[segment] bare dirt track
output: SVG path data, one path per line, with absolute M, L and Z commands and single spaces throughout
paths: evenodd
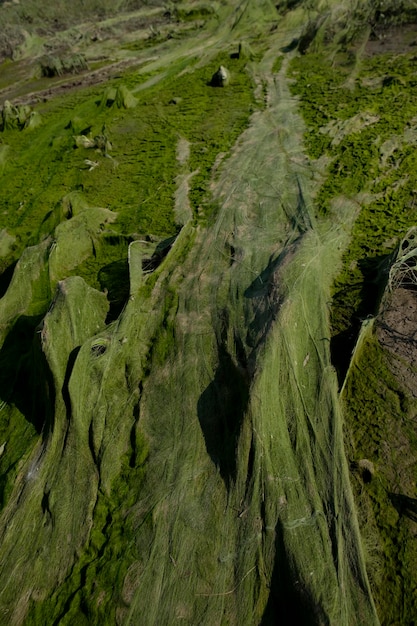
M 76 75 L 72 75 L 57 80 L 51 79 L 52 86 L 14 97 L 15 92 L 19 93 L 22 89 L 17 89 L 13 86 L 8 87 L 0 91 L 0 103 L 11 99 L 15 105 L 33 105 L 40 102 L 45 102 L 55 97 L 67 94 L 75 90 L 99 84 L 119 75 L 123 72 L 145 63 L 154 59 L 156 57 L 151 57 L 140 60 L 136 59 L 127 59 L 111 63 L 102 68 L 96 70 L 88 71 Z

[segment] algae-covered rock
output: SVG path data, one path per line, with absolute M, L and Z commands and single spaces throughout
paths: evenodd
M 105 295 L 90 287 L 79 277 L 69 277 L 58 284 L 54 300 L 36 336 L 48 363 L 50 374 L 48 384 L 50 405 L 53 412 L 53 421 L 45 425 L 43 436 L 22 464 L 14 486 L 17 497 L 11 498 L 3 514 L 8 520 L 10 515 L 14 523 L 4 523 L 1 529 L 2 561 L 0 569 L 1 584 L 0 623 L 19 624 L 24 622 L 29 606 L 28 602 L 16 601 L 15 589 L 19 588 L 29 599 L 36 585 L 36 599 L 45 597 L 57 580 L 63 580 L 71 569 L 77 554 L 84 546 L 90 532 L 92 516 L 97 494 L 99 476 L 90 446 L 90 432 L 91 417 L 84 404 L 92 385 L 85 385 L 86 377 L 76 379 L 76 389 L 67 390 L 69 378 L 80 347 L 86 340 L 104 327 L 108 304 Z M 29 567 L 31 572 L 30 578 L 25 575 Z M 22 531 L 29 518 L 32 522 Z M 6 622 L 2 619 L 7 612 Z M 70 401 L 70 393 L 74 394 Z
M 116 94 L 116 105 L 120 108 L 125 108 L 127 109 L 135 107 L 137 103 L 137 99 L 133 95 L 124 85 L 120 85 L 117 89 Z
M 95 136 L 94 138 L 95 148 L 100 151 L 101 151 L 103 155 L 107 155 L 109 151 L 113 150 L 112 149 L 112 145 L 105 134 L 101 132 L 101 134 Z
M 10 101 L 6 100 L 4 103 L 3 108 L 1 112 L 1 130 L 10 130 L 17 127 L 18 119 L 18 109 Z
M 21 130 L 26 129 L 32 129 L 38 127 L 41 123 L 41 118 L 40 114 L 33 111 L 29 105 L 15 105 L 9 101 L 6 100 L 0 113 L 0 130 L 4 131 L 7 130 L 17 129 Z
M 95 248 L 106 224 L 114 222 L 116 218 L 116 214 L 109 210 L 102 208 L 92 207 L 82 211 L 70 219 L 58 225 L 55 231 L 55 242 L 52 248 L 49 260 L 50 276 L 53 283 L 70 272 L 90 256 L 95 253 Z
M 84 148 L 88 149 L 95 148 L 95 144 L 94 139 L 91 138 L 84 135 L 78 135 L 74 137 L 74 139 L 76 147 L 80 148 Z
M 252 49 L 250 45 L 246 42 L 240 42 L 238 46 L 238 51 L 230 55 L 232 59 L 233 58 L 251 60 L 254 58 L 254 54 Z
M 49 55 L 42 58 L 40 62 L 40 67 L 42 76 L 49 77 L 62 76 L 62 75 L 71 73 L 73 74 L 81 72 L 88 69 L 88 65 L 85 56 L 80 53 L 75 53 L 62 56 Z
M 81 135 L 74 136 L 75 146 L 79 148 L 90 149 L 95 149 L 102 152 L 103 155 L 107 155 L 108 152 L 112 150 L 112 145 L 105 134 L 102 134 L 92 137 Z
M 100 107 L 102 108 L 111 107 L 115 105 L 119 108 L 123 108 L 127 109 L 135 107 L 137 103 L 137 99 L 133 95 L 124 85 L 120 85 L 116 88 L 110 87 L 106 89 L 100 102 Z
M 134 241 L 129 245 L 128 256 L 129 269 L 130 285 L 130 292 L 131 296 L 134 296 L 142 285 L 143 283 L 143 273 L 142 269 L 143 251 L 143 246 L 142 242 L 138 241 Z
M 104 92 L 101 101 L 99 102 L 100 106 L 100 108 L 111 107 L 115 103 L 116 97 L 116 89 L 113 87 L 107 87 Z
M 6 100 L 4 103 L 3 108 L 1 112 L 0 123 L 1 130 L 10 130 L 15 129 L 20 127 L 20 121 L 23 116 L 19 112 L 19 108 L 12 104 L 10 101 Z
M 82 343 L 89 337 L 100 331 L 103 327 L 108 308 L 107 298 L 104 294 L 92 288 L 81 278 L 77 276 L 72 276 L 58 282 L 53 305 L 43 321 L 41 338 L 43 350 L 47 357 L 53 375 L 59 389 L 63 384 L 71 351 Z
M 213 74 L 211 81 L 212 86 L 220 87 L 224 87 L 228 85 L 230 81 L 230 75 L 229 71 L 225 67 L 221 65 L 217 71 Z
M 24 128 L 29 130 L 33 130 L 37 128 L 42 125 L 42 118 L 39 112 L 35 111 L 31 111 L 24 124 Z
M 89 206 L 86 200 L 82 194 L 78 191 L 72 191 L 64 196 L 62 199 L 62 207 L 64 215 L 68 218 L 72 217 L 89 208 Z
M 50 302 L 51 292 L 48 269 L 48 253 L 50 242 L 46 240 L 39 245 L 26 248 L 15 267 L 12 279 L 6 293 L 0 300 L 0 343 L 7 333 L 10 326 L 19 315 L 34 316 L 45 313 Z

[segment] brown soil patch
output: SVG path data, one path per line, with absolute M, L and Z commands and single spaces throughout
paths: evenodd
M 367 57 L 389 53 L 394 54 L 402 54 L 416 50 L 417 54 L 417 24 L 406 24 L 383 29 L 375 27 L 372 34 L 365 47 L 364 54 Z
M 388 303 L 379 317 L 377 325 L 377 336 L 380 343 L 387 351 L 397 358 L 391 360 L 390 365 L 394 375 L 400 380 L 413 396 L 417 398 L 417 291 L 400 287 L 391 294 Z

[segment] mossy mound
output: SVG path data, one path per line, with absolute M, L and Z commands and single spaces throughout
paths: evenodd
M 40 61 L 40 70 L 42 75 L 49 78 L 62 76 L 66 74 L 76 74 L 84 71 L 88 69 L 88 65 L 85 56 L 80 53 L 73 53 L 75 54 L 63 55 L 64 56 L 51 55 L 43 57 Z
M 120 85 L 114 88 L 111 87 L 105 90 L 100 105 L 101 108 L 110 107 L 114 106 L 120 108 L 130 109 L 135 107 L 137 103 L 137 100 L 125 85 Z
M 40 126 L 43 121 L 39 112 L 32 111 L 31 107 L 27 105 L 14 105 L 6 99 L 0 112 L 0 131 L 4 131 L 16 129 L 22 130 L 25 129 L 34 129 Z

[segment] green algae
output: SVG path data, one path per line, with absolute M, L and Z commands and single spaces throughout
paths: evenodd
M 415 69 L 412 53 L 364 57 L 356 64 L 343 53 L 335 55 L 331 63 L 322 51 L 315 51 L 293 60 L 291 74 L 296 80 L 292 90 L 302 98 L 300 104 L 309 129 L 305 136 L 307 149 L 313 158 L 322 159 L 325 164 L 325 178 L 315 200 L 317 215 L 337 215 L 343 205 L 356 204 L 356 218 L 350 232 L 350 242 L 344 253 L 342 270 L 334 281 L 331 300 L 332 355 L 343 390 L 347 452 L 351 463 L 351 474 L 366 553 L 368 570 L 380 620 L 384 623 L 411 623 L 415 610 L 415 577 L 412 565 L 416 557 L 413 541 L 413 513 L 407 496 L 413 483 L 407 464 L 416 443 L 412 423 L 416 402 L 392 372 L 389 355 L 382 349 L 370 323 L 349 367 L 352 351 L 363 319 L 378 313 L 394 252 L 404 235 L 417 219 L 414 196 L 416 187 L 415 148 L 415 124 L 417 101 L 414 95 Z M 361 458 L 375 466 L 375 476 L 370 475 L 366 484 L 357 467 Z M 396 457 L 396 441 L 400 439 L 408 453 Z M 396 472 L 403 477 L 403 484 L 398 487 Z
M 91 284 L 111 287 L 119 304 L 130 294 L 122 314 L 106 327 L 107 299 L 76 276 L 64 280 L 45 319 L 44 350 L 56 378 L 55 426 L 46 435 L 47 460 L 33 454 L 37 476 L 31 497 L 23 488 L 23 502 L 43 520 L 39 537 L 17 537 L 18 546 L 35 562 L 30 598 L 14 605 L 10 583 L 3 592 L 16 622 L 22 614 L 26 623 L 137 623 L 170 623 L 173 618 L 201 623 L 274 623 L 277 607 L 285 620 L 306 618 L 343 624 L 377 622 L 364 568 L 344 453 L 335 375 L 330 363 L 328 306 L 330 285 L 347 237 L 341 213 L 332 221 L 333 204 L 313 215 L 310 164 L 306 165 L 298 140 L 303 128 L 286 86 L 285 66 L 267 65 L 278 77 L 262 76 L 269 101 L 229 160 L 209 182 L 219 186 L 211 199 L 208 185 L 217 155 L 229 150 L 246 125 L 255 102 L 245 65 L 222 53 L 195 70 L 166 78 L 153 88 L 134 91 L 141 83 L 135 74 L 123 78 L 137 100 L 133 109 L 98 106 L 103 97 L 97 90 L 81 103 L 73 96 L 75 113 L 91 123 L 91 136 L 104 133 L 112 144 L 111 157 L 74 146 L 72 129 L 55 125 L 52 146 L 66 161 L 66 167 L 51 166 L 51 182 L 66 181 L 66 191 L 82 191 L 86 200 L 77 208 L 65 208 L 58 193 L 48 207 L 49 217 L 35 216 L 31 242 L 42 240 L 50 253 L 48 271 L 58 253 L 49 239 L 75 227 L 57 269 L 48 274 L 54 284 L 60 272 L 82 274 Z M 202 170 L 193 178 L 190 196 L 194 217 L 182 228 L 167 257 L 150 276 L 143 275 L 141 246 L 145 233 L 165 237 L 178 233 L 173 214 L 173 182 L 179 169 L 175 153 L 179 134 L 191 143 L 189 168 Z M 357 188 L 356 152 L 344 143 L 348 173 L 324 199 Z M 227 89 L 214 89 L 207 84 L 221 61 L 231 68 L 232 80 Z M 80 223 L 92 208 L 119 216 L 111 225 Z M 25 248 L 31 210 L 36 211 L 35 193 L 16 234 Z M 17 532 L 7 528 L 5 545 L 11 551 Z M 72 542 L 59 544 L 69 531 L 77 538 Z M 100 162 L 92 169 L 84 167 L 86 158 Z M 52 103 L 45 108 L 44 119 L 54 115 Z M 12 576 L 25 576 L 19 561 Z M 250 10 L 240 22 L 251 24 Z M 50 568 L 38 565 L 46 562 L 46 544 Z M 281 578 L 297 579 L 294 587 Z M 213 420 L 213 406 L 220 416 Z
M 414 127 L 414 119 L 417 114 L 417 100 L 410 89 L 415 81 L 412 54 L 361 59 L 361 72 L 353 88 L 347 85 L 350 69 L 326 62 L 322 53 L 313 53 L 297 59 L 292 63 L 292 75 L 298 80 L 292 89 L 301 97 L 301 105 L 308 127 L 305 144 L 313 158 L 325 157 L 329 159 L 326 178 L 315 200 L 318 214 L 323 214 L 337 210 L 335 202 L 339 197 L 353 199 L 358 202 L 358 216 L 352 230 L 351 243 L 344 256 L 344 267 L 334 286 L 332 322 L 335 334 L 344 334 L 355 320 L 375 312 L 378 301 L 378 286 L 375 282 L 381 262 L 394 250 L 400 239 L 415 222 L 417 215 L 414 198 L 416 184 L 414 138 L 405 139 L 407 130 Z M 328 130 L 331 123 L 348 120 L 365 111 L 375 120 L 368 125 L 363 124 L 353 132 L 341 133 L 337 143 Z M 401 143 L 402 154 L 390 157 L 389 163 L 384 162 L 383 155 L 384 142 L 394 135 L 405 137 Z M 366 78 L 381 75 L 381 80 L 394 70 L 401 77 L 402 85 L 399 90 L 397 85 L 391 82 L 376 89 L 366 85 Z
M 416 473 L 409 467 L 417 442 L 413 425 L 416 402 L 392 372 L 389 356 L 381 347 L 371 327 L 348 375 L 343 394 L 345 407 L 347 448 L 353 471 L 352 479 L 354 484 L 362 531 L 367 547 L 368 568 L 379 615 L 382 623 L 411 623 L 416 610 L 415 590 L 417 586 L 414 567 L 416 551 L 413 533 L 415 518 L 412 499 L 405 494 L 412 492 Z M 375 466 L 375 474 L 365 481 L 357 472 L 357 461 L 365 458 Z M 403 448 L 398 455 L 398 446 Z
M 120 474 L 113 485 L 109 496 L 100 492 L 94 507 L 94 525 L 87 544 L 82 555 L 66 580 L 52 596 L 42 603 L 33 603 L 25 620 L 28 625 L 46 621 L 54 621 L 64 624 L 73 624 L 75 619 L 77 624 L 106 623 L 115 623 L 127 611 L 119 607 L 128 606 L 130 599 L 128 592 L 122 593 L 125 577 L 139 574 L 134 567 L 137 551 L 135 544 L 135 526 L 128 514 L 129 510 L 136 502 L 146 474 L 145 465 L 148 450 L 145 440 L 136 444 L 137 458 L 133 465 L 128 457 L 124 457 Z
M 31 605 L 16 605 L 14 614 L 25 613 L 29 624 L 52 620 L 104 621 L 119 619 L 114 608 L 130 601 L 119 594 L 131 564 L 138 560 L 134 543 L 134 520 L 125 519 L 138 496 L 143 476 L 147 445 L 137 424 L 137 383 L 130 382 L 134 377 L 123 348 L 126 337 L 112 340 L 110 330 L 88 342 L 101 328 L 110 301 L 109 321 L 119 317 L 130 294 L 127 260 L 129 242 L 149 236 L 158 239 L 178 234 L 173 208 L 177 172 L 176 146 L 180 134 L 191 143 L 189 167 L 201 167 L 190 193 L 195 215 L 207 192 L 207 182 L 219 151 L 226 154 L 247 124 L 254 105 L 253 85 L 244 60 L 231 60 L 225 52 L 179 77 L 175 71 L 159 85 L 135 92 L 134 107 L 103 105 L 103 90 L 93 87 L 40 105 L 43 124 L 30 131 L 5 130 L 3 135 L 10 149 L 5 154 L 0 200 L 4 209 L 1 219 L 14 239 L 2 260 L 3 270 L 19 259 L 2 301 L 3 362 L 17 357 L 16 381 L 2 380 L 1 444 L 2 506 L 7 511 L 14 510 L 16 489 L 27 490 L 22 468 L 32 462 L 36 486 L 26 505 L 38 512 L 40 503 L 45 520 L 44 532 L 35 537 L 28 532 L 18 541 L 23 552 L 32 546 L 34 555 L 48 544 L 51 550 L 78 498 L 86 499 L 70 528 L 81 542 L 76 549 L 82 553 L 78 561 L 63 548 L 60 559 L 52 558 L 50 570 L 33 572 L 38 584 Z M 150 343 L 151 360 L 163 364 L 173 345 L 172 316 L 175 305 L 175 290 L 167 288 L 163 306 L 159 302 L 162 331 Z M 212 73 L 226 58 L 234 76 L 226 91 L 213 89 L 209 84 Z M 80 132 L 93 139 L 103 134 L 111 145 L 103 151 L 78 146 L 73 137 Z M 35 370 L 47 387 L 32 407 L 19 405 L 18 387 L 34 400 Z M 71 482 L 58 496 L 59 476 L 69 470 L 74 447 L 78 461 L 70 471 L 79 487 L 76 493 Z M 46 602 L 44 590 L 62 565 L 65 579 L 59 589 Z M 117 91 L 125 85 L 132 92 L 144 82 L 141 76 L 130 74 L 112 84 Z M 189 233 L 173 257 L 181 264 L 192 240 Z M 137 294 L 145 302 L 157 280 L 158 271 Z M 20 318 L 31 316 L 21 343 L 15 340 Z M 98 406 L 90 425 L 84 419 L 86 403 Z M 2 608 L 8 603 L 10 588 L 3 589 Z M 92 523 L 94 527 L 87 544 L 81 547 Z M 6 551 L 14 540 L 2 537 Z M 85 371 L 90 372 L 90 386 L 85 387 Z M 107 296 L 92 289 L 87 284 L 107 291 Z M 60 465 L 56 475 L 47 473 Z M 29 382 L 22 388 L 21 382 L 26 376 Z M 86 160 L 99 163 L 93 168 Z M 63 438 L 67 447 L 61 452 Z
M 190 197 L 194 210 L 198 208 L 206 191 L 206 182 L 217 155 L 228 150 L 246 124 L 253 106 L 252 84 L 243 60 L 229 60 L 233 74 L 232 84 L 225 90 L 212 89 L 208 84 L 212 73 L 228 56 L 221 54 L 204 67 L 178 77 L 174 76 L 163 84 L 136 96 L 136 106 L 126 111 L 97 107 L 97 90 L 81 94 L 44 107 L 44 126 L 32 131 L 30 135 L 8 131 L 7 140 L 10 149 L 3 173 L 0 201 L 4 208 L 0 219 L 16 237 L 14 254 L 3 259 L 3 268 L 15 258 L 29 242 L 36 243 L 38 237 L 48 235 L 61 218 L 57 214 L 62 198 L 70 192 L 82 190 L 88 204 L 109 208 L 118 214 L 116 229 L 120 234 L 139 233 L 166 236 L 175 233 L 173 202 L 178 165 L 175 156 L 176 143 L 179 135 L 185 136 L 191 143 L 190 169 L 199 170 L 192 182 Z M 105 155 L 83 148 L 73 149 L 73 118 L 85 119 L 92 137 L 105 131 L 112 144 L 112 150 Z M 133 90 L 139 80 L 133 75 L 114 85 L 114 89 L 122 89 L 125 82 Z M 98 164 L 92 169 L 86 164 L 86 158 Z M 174 104 L 180 93 L 182 102 Z M 64 120 L 67 114 L 69 119 L 68 129 Z M 71 107 L 71 115 L 64 113 Z M 109 262 L 115 259 L 110 255 Z

